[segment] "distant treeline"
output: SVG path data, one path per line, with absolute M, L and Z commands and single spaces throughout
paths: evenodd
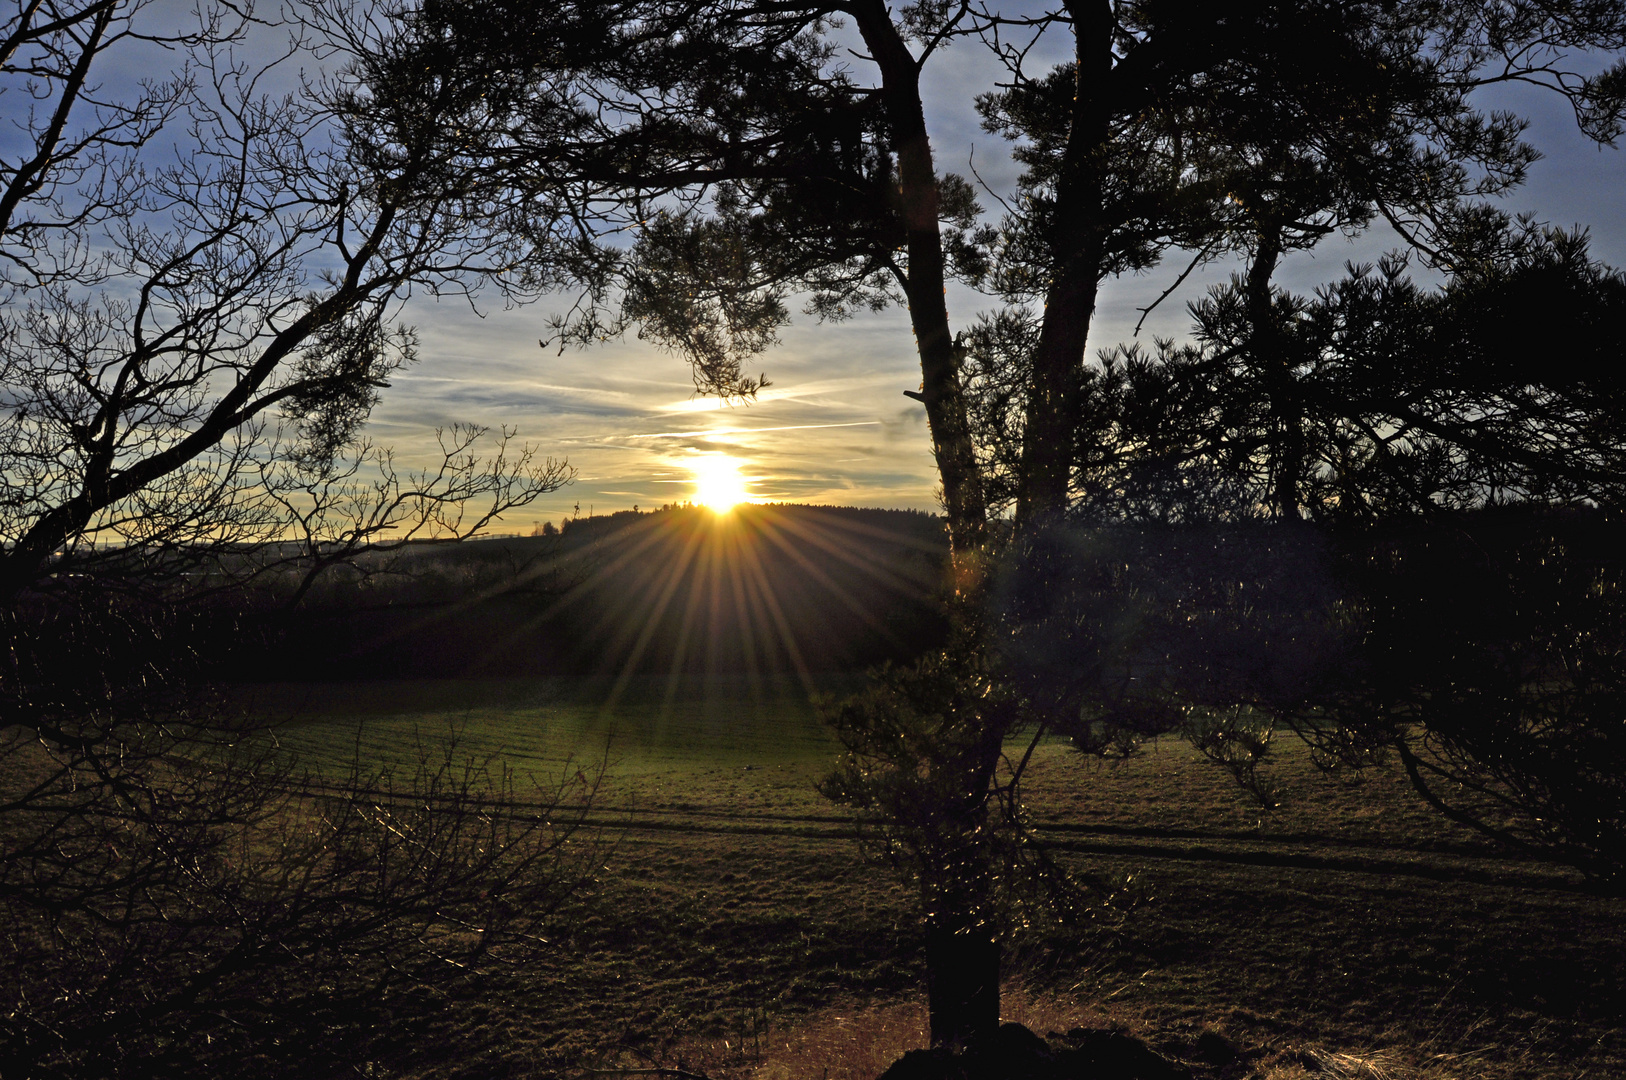
M 248 635 L 266 640 L 272 663 L 260 652 L 236 675 L 257 680 L 554 675 L 617 677 L 623 673 L 810 672 L 853 671 L 910 657 L 938 642 L 942 630 L 935 597 L 948 547 L 940 518 L 918 512 L 837 507 L 741 505 L 726 515 L 688 506 L 567 520 L 557 534 L 420 545 L 328 570 L 297 607 L 286 608 L 281 582 L 261 584 Z

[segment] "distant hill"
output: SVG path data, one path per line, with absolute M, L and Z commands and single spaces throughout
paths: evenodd
M 941 518 L 919 512 L 788 505 L 740 506 L 726 516 L 693 506 L 568 521 L 558 535 L 477 540 L 454 545 L 415 545 L 365 574 L 341 571 L 324 580 L 297 611 L 273 616 L 274 670 L 291 679 L 493 676 L 568 674 L 615 678 L 624 674 L 854 671 L 915 655 L 942 634 L 933 597 L 948 548 Z M 263 653 L 253 665 L 266 678 Z

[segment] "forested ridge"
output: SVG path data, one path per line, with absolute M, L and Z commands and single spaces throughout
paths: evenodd
M 556 535 L 492 538 L 454 546 L 423 544 L 331 573 L 295 607 L 286 607 L 287 583 L 268 582 L 249 594 L 256 608 L 251 633 L 270 635 L 277 662 L 239 670 L 244 679 L 338 680 L 355 678 L 574 675 L 614 678 L 626 673 L 850 672 L 917 654 L 941 637 L 940 618 L 932 604 L 947 546 L 940 519 L 919 513 L 853 507 L 738 506 L 726 518 L 694 506 L 570 519 Z

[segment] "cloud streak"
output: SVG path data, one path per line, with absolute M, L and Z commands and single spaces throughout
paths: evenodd
M 782 344 L 752 363 L 773 381 L 749 406 L 696 397 L 683 359 L 631 338 L 564 354 L 538 348 L 550 304 L 476 314 L 467 304 L 416 299 L 408 305 L 404 320 L 419 327 L 422 362 L 392 380 L 370 430 L 377 441 L 396 446 L 404 463 L 432 456 L 434 427 L 464 421 L 516 429 L 542 453 L 568 457 L 580 472 L 578 482 L 500 526 L 525 530 L 535 521 L 568 515 L 576 503 L 600 513 L 691 498 L 694 480 L 687 465 L 700 453 L 726 453 L 740 460 L 756 498 L 938 510 L 936 475 L 922 408 L 901 396 L 919 385 L 921 375 L 905 310 L 864 313 L 839 324 L 819 324 L 805 317 L 782 332 Z M 1592 226 L 1595 257 L 1626 264 L 1626 169 L 1618 152 L 1590 148 L 1556 100 L 1505 89 L 1492 103 L 1532 116 L 1530 136 L 1547 157 L 1504 206 L 1548 212 L 1554 224 Z M 1004 73 L 972 43 L 963 43 L 927 64 L 924 80 L 929 126 L 941 170 L 970 176 L 968 160 L 996 190 L 1008 191 L 1017 174 L 1003 143 L 981 130 L 966 86 L 990 86 Z M 1184 267 L 1177 256 L 1150 272 L 1104 283 L 1088 352 L 1129 340 L 1141 312 Z M 1283 286 L 1302 292 L 1341 276 L 1345 261 L 1372 261 L 1398 239 L 1375 230 L 1352 242 L 1329 239 L 1317 252 L 1290 257 L 1278 277 Z M 1188 333 L 1187 306 L 1238 269 L 1221 263 L 1198 272 L 1148 318 L 1140 340 Z M 948 294 L 952 325 L 961 330 L 995 302 L 953 285 Z

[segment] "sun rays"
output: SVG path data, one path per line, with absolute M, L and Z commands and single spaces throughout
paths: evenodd
M 858 515 L 781 506 L 741 505 L 734 497 L 688 508 L 675 507 L 637 519 L 575 555 L 584 574 L 542 617 L 576 611 L 573 633 L 606 685 L 602 707 L 607 716 L 640 673 L 666 682 L 661 714 L 672 704 L 681 681 L 698 677 L 707 686 L 738 677 L 758 705 L 787 695 L 802 697 L 817 688 L 816 673 L 836 669 L 835 654 L 858 647 L 865 663 L 887 656 L 904 644 L 882 609 L 899 598 L 924 599 L 933 584 L 931 545 L 867 525 Z M 739 507 L 734 513 L 713 512 L 718 503 Z M 735 463 L 727 458 L 724 473 L 738 475 Z

